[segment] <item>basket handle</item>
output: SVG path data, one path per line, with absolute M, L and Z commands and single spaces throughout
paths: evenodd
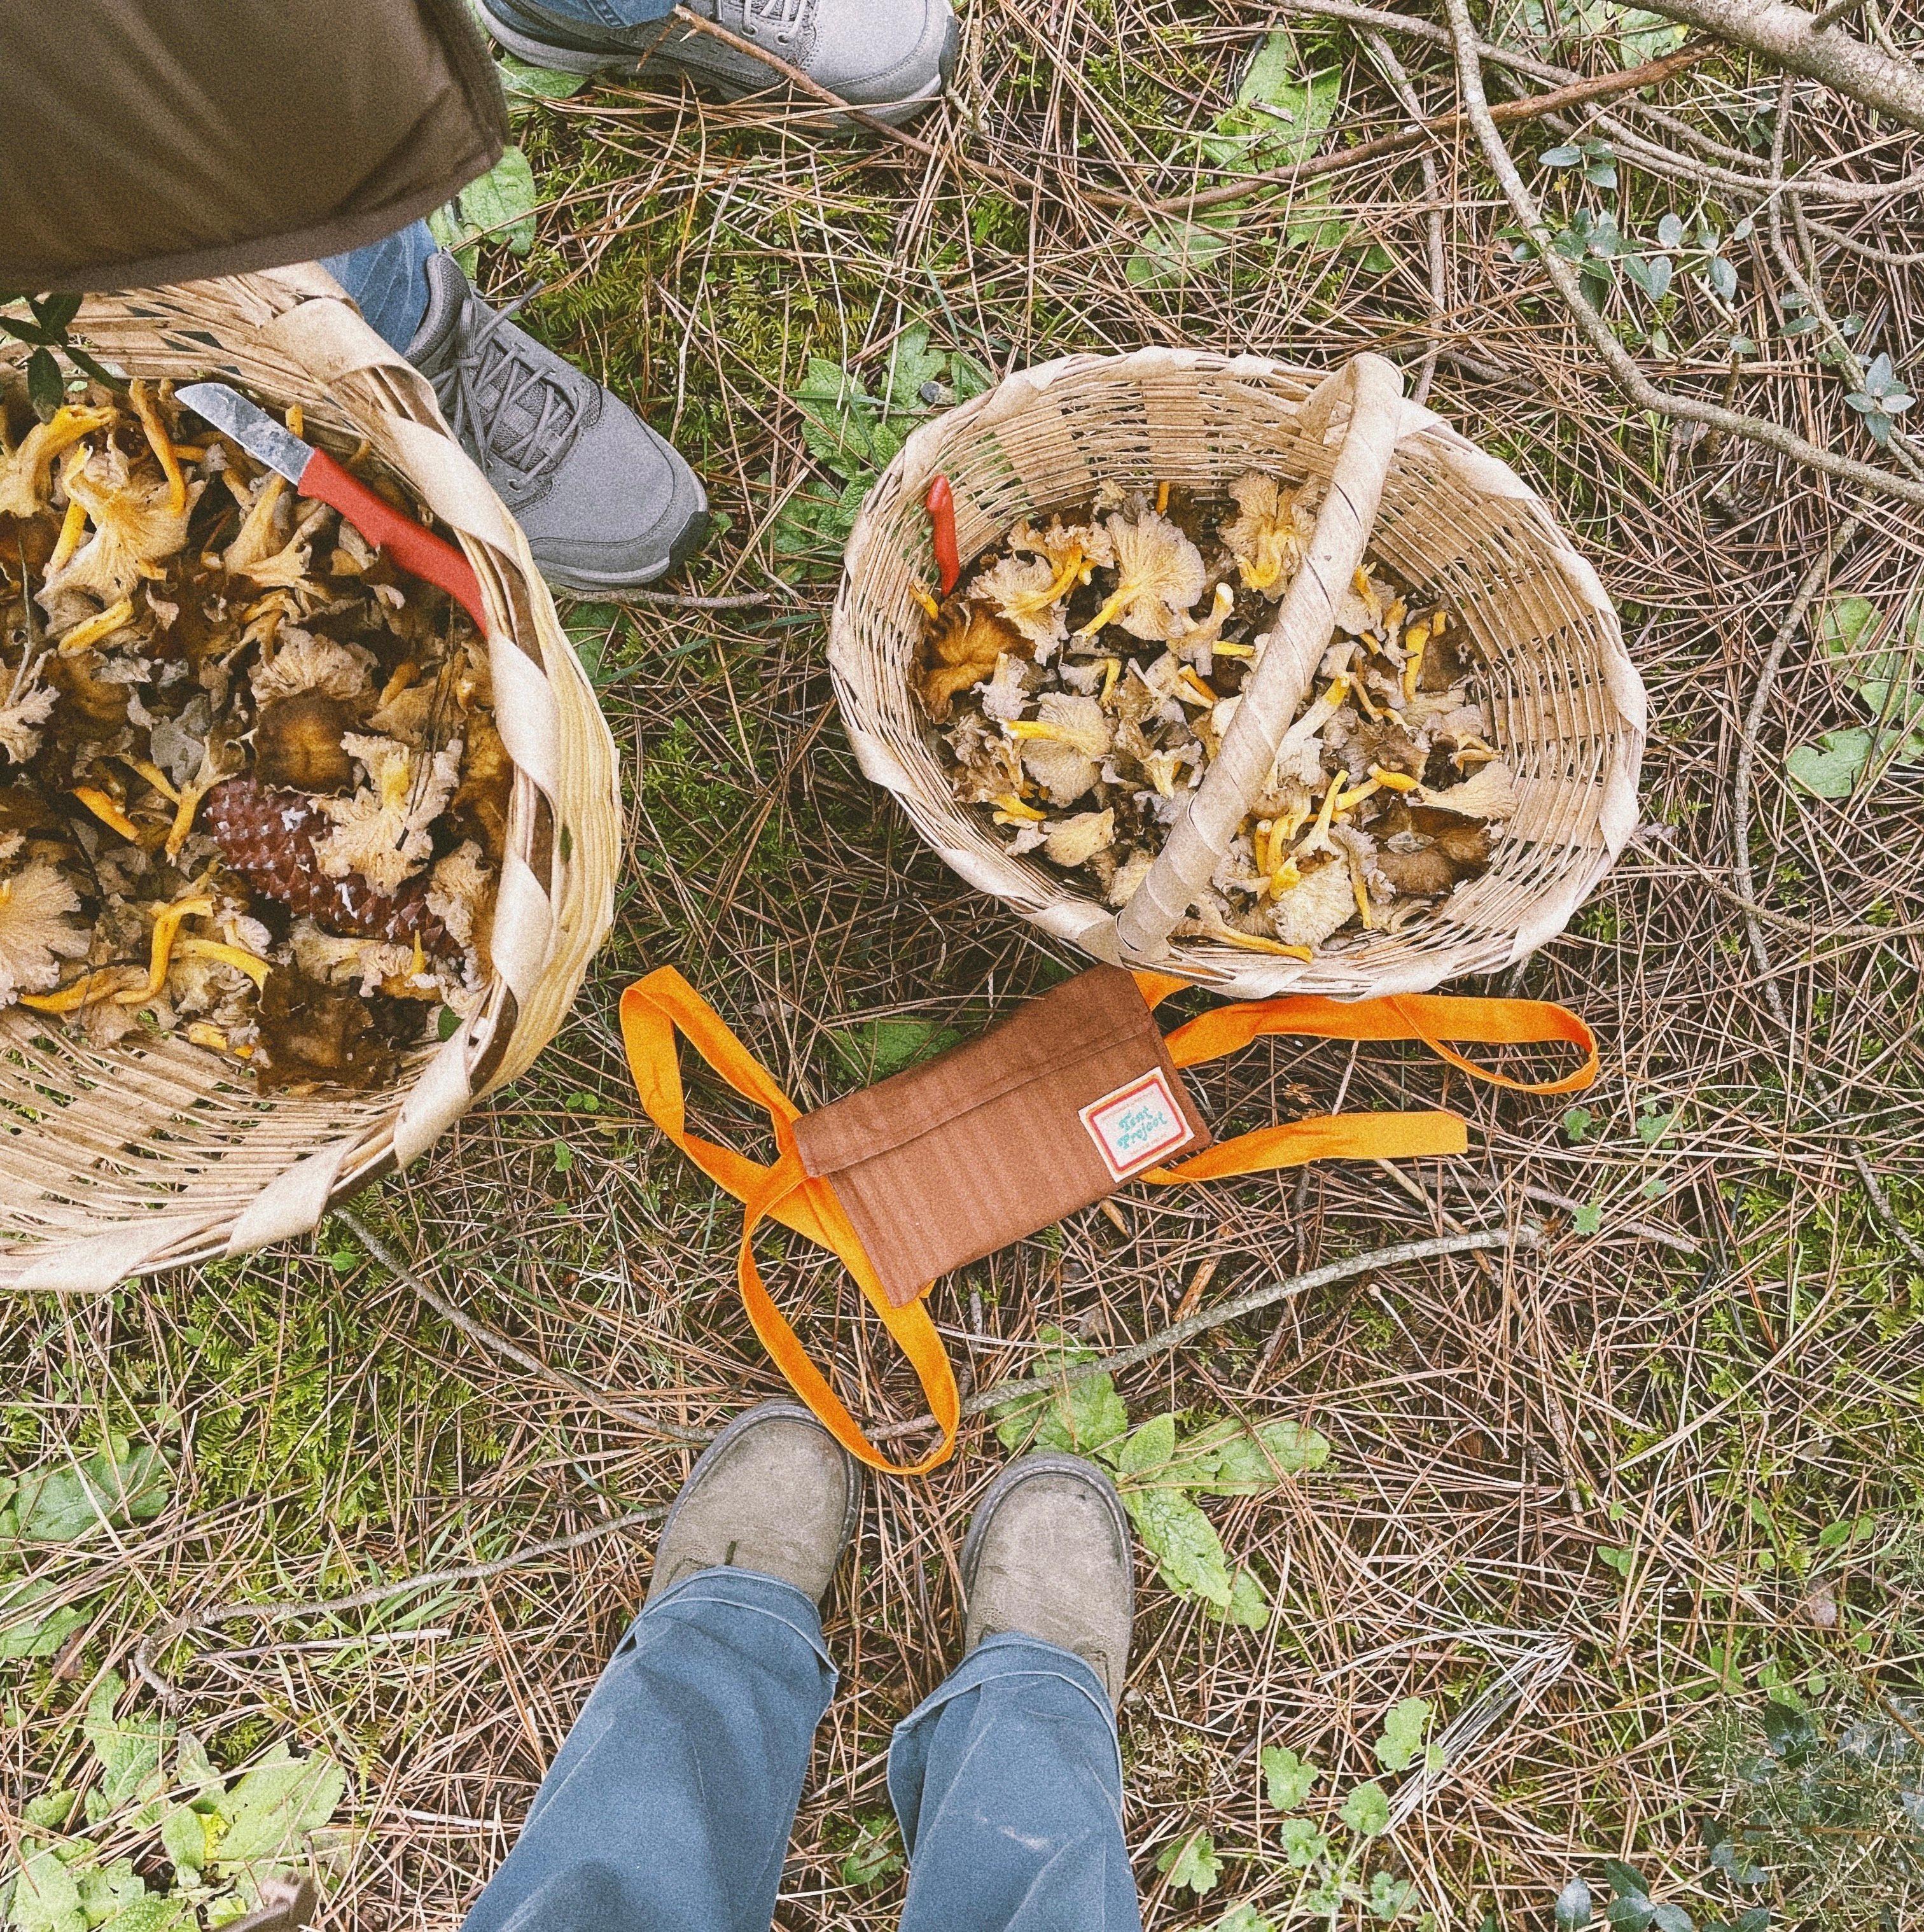
M 1339 402 L 1347 395 L 1350 417 L 1308 554 L 1287 592 L 1255 672 L 1246 686 L 1220 752 L 1176 820 L 1169 838 L 1115 924 L 1124 961 L 1147 964 L 1167 958 L 1170 938 L 1227 850 L 1252 801 L 1267 781 L 1278 748 L 1332 639 L 1338 604 L 1348 593 L 1373 529 L 1403 419 L 1401 376 L 1392 363 L 1364 352 L 1325 379 L 1302 406 L 1297 421 L 1304 440 L 1320 441 Z

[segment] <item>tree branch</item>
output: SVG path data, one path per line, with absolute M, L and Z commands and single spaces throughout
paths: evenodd
M 1489 164 L 1516 214 L 1535 244 L 1542 265 L 1623 393 L 1640 408 L 1745 438 L 1810 467 L 1915 504 L 1924 505 L 1924 484 L 1856 460 L 1809 442 L 1775 422 L 1659 388 L 1652 383 L 1582 290 L 1577 268 L 1557 253 L 1542 212 L 1524 182 L 1491 116 L 1482 80 L 1476 36 L 1466 0 L 1446 0 L 1465 110 Z
M 1924 74 L 1915 63 L 1896 58 L 1781 0 L 1644 0 L 1652 11 L 1705 32 L 1812 79 L 1914 128 L 1924 129 Z

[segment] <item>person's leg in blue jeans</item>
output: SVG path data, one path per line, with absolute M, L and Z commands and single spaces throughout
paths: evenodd
M 837 1676 L 823 1643 L 818 1607 L 853 1528 L 859 1498 L 859 1472 L 805 1408 L 792 1402 L 765 1403 L 736 1418 L 698 1460 L 662 1530 L 648 1603 L 623 1640 L 543 1780 L 517 1843 L 465 1919 L 465 1932 L 767 1932 L 815 1729 L 834 1690 Z
M 1122 1772 L 1113 1707 L 1126 1668 L 1131 1602 L 1131 1544 L 1125 1515 L 1106 1477 L 1080 1458 L 1041 1454 L 1016 1463 L 993 1486 L 978 1510 L 962 1552 L 967 1653 L 952 1675 L 895 1729 L 888 1781 L 910 1864 L 901 1932 L 1140 1932 L 1140 1913 L 1123 1832 Z
M 425 222 L 418 221 L 378 242 L 325 260 L 322 263 L 357 304 L 365 321 L 392 347 L 405 356 L 418 331 L 429 304 L 427 263 L 438 247 Z

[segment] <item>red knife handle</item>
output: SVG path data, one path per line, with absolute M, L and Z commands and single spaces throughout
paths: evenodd
M 297 487 L 301 494 L 334 507 L 371 543 L 387 550 L 397 565 L 411 574 L 445 590 L 467 610 L 485 635 L 489 623 L 477 576 L 464 556 L 454 546 L 411 517 L 399 511 L 345 469 L 324 450 L 316 448 L 307 464 Z

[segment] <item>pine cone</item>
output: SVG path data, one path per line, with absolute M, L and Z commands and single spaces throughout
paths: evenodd
M 247 880 L 253 888 L 334 934 L 409 945 L 418 938 L 425 952 L 457 958 L 460 950 L 427 904 L 425 877 L 409 879 L 393 896 L 380 894 L 357 875 L 336 880 L 321 871 L 315 845 L 329 823 L 313 800 L 301 793 L 265 787 L 251 776 L 226 779 L 211 789 L 205 802 L 206 823 L 227 866 Z

